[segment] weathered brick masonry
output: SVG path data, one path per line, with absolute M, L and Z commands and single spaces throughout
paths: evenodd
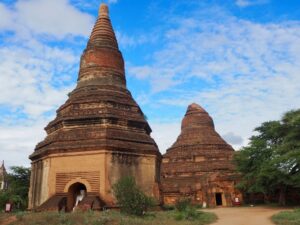
M 181 128 L 181 133 L 174 144 L 170 147 L 164 155 L 161 168 L 161 175 L 162 193 L 165 204 L 174 204 L 178 199 L 185 198 L 190 198 L 194 203 L 201 204 L 205 202 L 209 206 L 223 205 L 224 206 L 231 206 L 235 197 L 241 198 L 240 193 L 234 188 L 237 180 L 236 172 L 233 163 L 231 162 L 234 152 L 233 148 L 223 140 L 219 134 L 215 130 L 213 120 L 203 108 L 196 104 L 191 104 L 188 108 L 184 118 L 183 117 Z
M 56 118 L 46 126 L 47 137 L 37 145 L 34 152 L 30 157 L 32 161 L 32 172 L 29 196 L 29 209 L 51 210 L 66 207 L 67 210 L 71 210 L 74 204 L 74 198 L 83 187 L 87 192 L 89 202 L 84 202 L 90 205 L 100 207 L 100 205 L 115 206 L 115 200 L 110 187 L 122 176 L 129 175 L 135 176 L 138 185 L 149 195 L 159 199 L 159 174 L 161 155 L 155 142 L 150 136 L 151 128 L 145 119 L 142 111 L 132 97 L 130 92 L 126 87 L 126 82 L 123 57 L 119 50 L 118 45 L 110 20 L 107 6 L 103 3 L 100 8 L 99 16 L 92 32 L 86 48 L 81 57 L 80 67 L 77 86 L 69 95 L 69 99 L 58 109 Z

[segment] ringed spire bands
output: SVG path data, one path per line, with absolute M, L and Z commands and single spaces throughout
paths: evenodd
M 81 57 L 80 65 L 80 69 L 78 79 L 78 83 L 77 87 L 100 84 L 104 85 L 108 85 L 112 88 L 122 89 L 126 89 L 126 82 L 124 64 L 123 56 L 119 50 L 118 45 L 116 38 L 109 16 L 109 11 L 107 5 L 101 4 L 99 11 L 99 15 L 92 32 L 86 48 Z

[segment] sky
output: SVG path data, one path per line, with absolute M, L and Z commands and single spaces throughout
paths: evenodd
M 30 166 L 29 155 L 33 152 L 35 145 L 45 137 L 44 127 L 55 118 L 55 110 L 67 100 L 67 94 L 75 87 L 78 74 L 80 57 L 84 49 L 96 19 L 100 2 L 106 2 L 109 6 L 111 19 L 126 65 L 127 86 L 147 117 L 153 131 L 151 135 L 157 143 L 162 154 L 174 143 L 180 132 L 181 121 L 189 104 L 194 102 L 204 107 L 214 120 L 216 131 L 237 150 L 246 145 L 255 128 L 265 121 L 278 120 L 286 111 L 300 108 L 300 0 L 294 0 L 160 0 L 106 0 L 0 0 L 0 160 L 5 160 L 6 167 L 18 165 Z

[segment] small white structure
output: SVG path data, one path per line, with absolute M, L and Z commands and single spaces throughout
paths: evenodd
M 4 190 L 8 188 L 8 184 L 6 178 L 7 180 L 7 173 L 4 165 L 4 161 L 3 159 L 2 164 L 0 168 L 0 190 Z
M 85 190 L 80 190 L 80 194 L 76 196 L 76 202 L 73 208 L 73 212 L 78 205 L 80 201 L 81 202 L 85 196 Z

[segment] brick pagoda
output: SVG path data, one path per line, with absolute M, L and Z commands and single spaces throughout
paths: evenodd
M 32 161 L 32 171 L 29 196 L 29 209 L 52 210 L 62 210 L 71 211 L 75 203 L 75 199 L 81 189 L 86 191 L 86 196 L 81 203 L 95 209 L 104 206 L 115 206 L 115 200 L 113 196 L 111 187 L 120 178 L 127 175 L 134 176 L 138 184 L 146 194 L 158 198 L 158 191 L 160 160 L 161 156 L 155 141 L 150 137 L 151 129 L 141 109 L 135 101 L 126 86 L 126 80 L 124 68 L 124 61 L 121 53 L 110 21 L 108 7 L 102 3 L 99 11 L 99 15 L 86 47 L 81 57 L 79 74 L 76 88 L 69 94 L 69 98 L 57 111 L 56 118 L 46 126 L 47 136 L 42 142 L 38 143 L 33 154 L 29 156 Z
M 232 159 L 234 152 L 233 148 L 223 140 L 219 134 L 215 130 L 213 120 L 203 108 L 196 104 L 191 104 L 188 108 L 184 118 L 183 117 L 181 128 L 181 133 L 174 144 L 170 147 L 164 155 L 161 168 L 161 179 L 163 200 L 165 204 L 174 204 L 178 199 L 185 198 L 190 198 L 193 203 L 210 206 L 222 205 L 225 206 L 231 206 L 233 200 L 237 197 L 241 197 L 237 190 L 235 190 L 235 183 L 237 178 Z

